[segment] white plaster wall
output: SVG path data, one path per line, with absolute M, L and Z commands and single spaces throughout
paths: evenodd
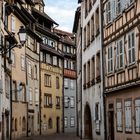
M 86 89 L 86 90 L 83 89 L 84 79 L 84 64 L 88 62 L 93 56 L 94 55 L 96 56 L 97 53 L 100 49 L 101 50 L 101 34 L 94 38 L 96 39 L 91 43 L 89 47 L 88 46 L 84 52 L 84 37 L 82 40 L 82 75 L 82 117 L 82 136 L 84 139 L 84 110 L 86 103 L 88 103 L 90 107 L 91 112 L 92 124 L 92 133 L 93 139 L 97 139 L 104 140 L 104 117 L 103 110 L 104 112 L 103 103 L 103 94 L 102 79 L 103 79 L 102 75 L 102 71 L 101 72 L 101 83 L 95 84 L 95 85 L 91 87 Z M 92 8 L 92 9 L 88 15 L 86 19 L 85 18 L 84 5 L 84 1 L 81 6 L 82 10 L 82 28 L 83 26 L 82 34 L 83 38 L 84 36 L 84 28 L 87 24 L 98 7 L 100 7 L 100 0 L 97 0 L 95 4 Z M 101 121 L 100 130 L 101 134 L 99 135 L 96 134 L 95 123 L 94 117 L 95 111 L 95 106 L 96 102 L 99 102 L 101 107 Z M 100 57 L 102 60 L 102 52 L 100 51 Z M 101 24 L 100 26 L 100 34 L 101 32 Z M 101 61 L 101 65 L 102 67 L 102 62 Z M 95 72 L 96 74 L 96 69 Z M 102 69 L 101 67 L 101 71 Z

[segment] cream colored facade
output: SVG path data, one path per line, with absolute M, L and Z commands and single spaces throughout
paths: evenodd
M 63 69 L 58 67 L 53 66 L 48 64 L 42 63 L 41 66 L 41 101 L 42 99 L 41 108 L 42 108 L 41 111 L 42 130 L 42 134 L 49 134 L 62 132 L 62 124 L 63 126 L 62 117 L 62 109 L 63 111 L 62 99 L 63 75 Z M 44 86 L 45 77 L 44 76 L 46 75 L 50 75 L 51 77 L 51 85 L 50 87 L 46 86 Z M 43 96 L 47 95 L 47 94 L 51 96 L 51 102 L 48 104 L 46 104 L 46 97 Z M 56 77 L 58 77 L 59 81 L 59 89 L 56 88 Z M 59 97 L 60 101 L 60 103 L 57 103 L 57 97 Z M 51 118 L 52 122 L 50 122 L 50 120 Z
M 12 49 L 11 53 L 12 65 L 12 138 L 14 139 L 22 137 L 27 135 L 27 106 L 26 89 L 26 76 L 25 59 L 25 46 L 21 48 L 22 49 L 16 48 Z M 9 29 L 10 31 L 15 33 L 15 36 L 19 43 L 18 33 L 20 26 L 24 26 L 22 22 L 22 21 L 19 20 L 17 16 L 11 13 L 12 14 L 8 17 L 9 25 Z M 13 26 L 13 30 L 11 27 L 12 24 L 16 24 L 14 25 Z M 10 23 L 13 22 L 14 19 L 14 23 Z M 14 27 L 15 25 L 15 29 Z M 21 87 L 20 85 L 21 83 Z M 22 113 L 21 111 L 22 109 Z

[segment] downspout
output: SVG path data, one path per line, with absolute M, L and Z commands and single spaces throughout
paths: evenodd
M 63 67 L 62 72 L 63 77 L 62 80 L 63 78 L 62 83 L 62 104 L 63 108 L 62 106 L 63 111 L 62 109 L 63 122 L 63 131 L 62 129 L 63 133 L 65 132 L 64 129 L 64 107 L 65 109 L 64 102 L 64 55 L 63 57 L 63 62 L 62 66 L 63 64 L 62 69 Z
M 106 100 L 104 92 L 105 86 L 105 82 L 104 78 L 105 74 L 104 67 L 104 55 L 103 50 L 104 46 L 103 41 L 104 37 L 103 36 L 103 26 L 104 28 L 103 23 L 103 18 L 104 20 L 103 13 L 103 8 L 102 1 L 100 0 L 100 7 L 101 11 L 100 9 L 101 15 L 101 20 L 100 18 L 101 24 L 101 50 L 102 54 L 101 52 L 102 56 L 102 70 L 103 82 L 102 87 L 103 85 L 102 89 L 103 89 L 102 95 L 103 93 L 102 97 L 103 95 L 103 100 L 104 114 L 104 134 L 105 140 L 107 140 L 106 127 L 107 129 L 106 124 L 106 105 L 105 98 Z
M 42 134 L 41 127 L 42 123 L 41 114 L 41 102 L 42 104 L 41 99 L 41 94 L 42 96 L 41 91 L 41 67 L 40 54 L 40 50 L 39 52 L 39 92 L 40 90 L 39 94 L 40 92 L 39 97 L 39 107 L 40 121 L 40 136 Z
M 82 123 L 83 125 L 82 116 L 82 101 L 83 103 L 82 98 L 83 100 L 82 92 L 82 88 L 83 90 L 82 85 L 82 73 L 83 75 L 82 68 L 82 26 L 80 27 L 81 37 L 81 49 L 80 54 L 81 52 L 81 59 L 80 57 L 81 61 L 81 97 L 80 95 L 81 99 L 80 102 L 81 100 L 81 137 L 80 137 L 82 140 Z
M 27 65 L 26 66 L 25 64 L 25 68 L 26 78 L 26 97 L 28 93 L 27 94 L 27 90 L 28 90 L 30 89 L 27 89 L 28 81 L 27 69 Z M 29 126 L 28 117 L 28 99 L 27 101 L 27 130 L 26 135 L 28 138 L 28 124 Z M 27 64 L 26 53 L 26 45 L 25 48 L 25 63 Z
M 76 42 L 76 38 L 75 36 L 75 40 L 76 54 L 76 109 L 77 123 L 77 137 L 79 134 L 79 121 L 78 117 L 79 119 L 78 108 L 78 95 L 77 90 L 78 92 L 77 86 L 78 88 L 77 84 L 78 86 L 77 80 L 77 76 L 78 78 L 77 73 L 77 47 Z

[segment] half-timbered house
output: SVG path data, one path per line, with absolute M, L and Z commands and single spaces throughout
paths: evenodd
M 105 84 L 104 89 L 106 100 L 106 117 L 107 139 L 110 140 L 139 140 L 140 136 L 140 77 L 140 23 L 139 19 L 140 19 L 140 0 L 102 0 L 102 13 L 103 11 L 102 19 L 104 19 L 103 26 L 103 38 L 104 60 L 104 82 Z

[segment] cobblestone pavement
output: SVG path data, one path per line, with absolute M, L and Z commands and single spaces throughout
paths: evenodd
M 40 136 L 35 136 L 21 139 L 19 140 L 80 140 L 80 138 L 73 134 L 52 134 L 54 135 Z

